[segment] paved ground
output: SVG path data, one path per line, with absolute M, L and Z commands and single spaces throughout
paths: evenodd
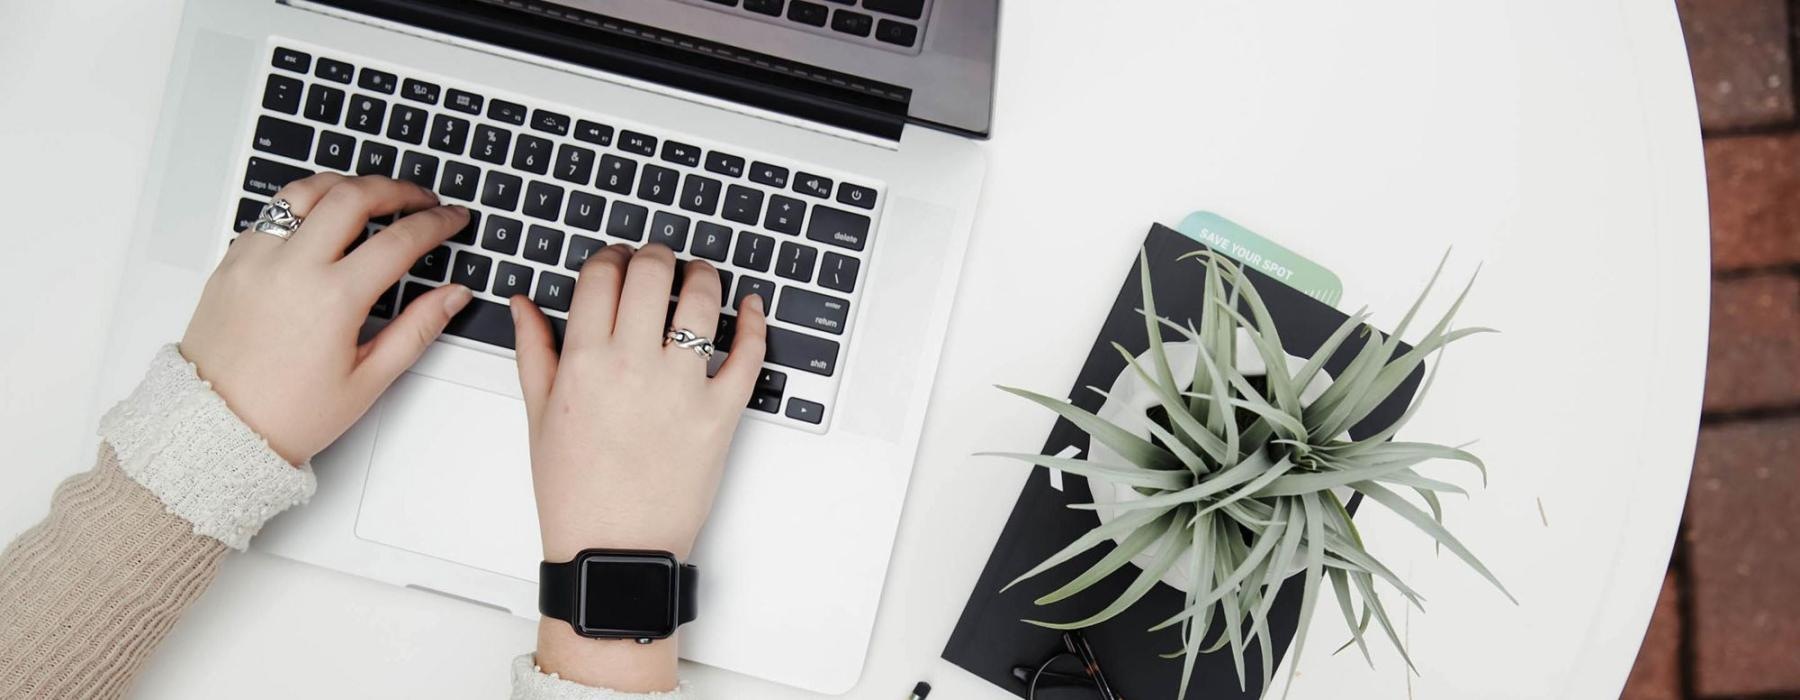
M 1714 281 L 1704 416 L 1683 528 L 1652 624 L 1624 695 L 1627 700 L 1709 700 L 1733 698 L 1800 700 L 1800 119 L 1797 115 L 1794 65 L 1800 0 L 1677 0 L 1688 43 L 1703 127 L 1711 211 Z

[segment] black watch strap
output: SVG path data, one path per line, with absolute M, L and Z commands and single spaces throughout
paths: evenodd
M 579 585 L 579 567 L 582 557 L 578 555 L 569 562 L 540 562 L 540 587 L 539 612 L 545 616 L 575 624 L 576 606 L 580 596 Z M 697 615 L 698 568 L 692 565 L 683 564 L 679 566 L 676 603 L 678 624 L 685 624 L 693 621 Z

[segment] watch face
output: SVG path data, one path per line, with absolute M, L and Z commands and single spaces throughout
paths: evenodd
M 592 636 L 662 638 L 673 634 L 677 625 L 675 605 L 676 564 L 672 557 L 639 554 L 619 555 L 594 553 L 586 555 L 582 563 L 582 592 L 580 625 L 584 634 Z

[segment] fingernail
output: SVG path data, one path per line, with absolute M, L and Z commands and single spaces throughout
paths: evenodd
M 472 298 L 472 292 L 466 287 L 459 285 L 455 285 L 452 292 L 447 295 L 444 302 L 445 309 L 449 314 L 454 315 L 461 311 L 468 304 Z
M 759 314 L 765 314 L 764 303 L 761 294 L 752 294 L 745 298 L 750 306 Z
M 515 303 L 509 303 L 510 314 L 515 324 L 519 321 L 520 315 L 520 311 L 519 306 Z

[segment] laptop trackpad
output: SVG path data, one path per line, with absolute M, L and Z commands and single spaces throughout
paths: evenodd
M 522 403 L 514 398 L 409 372 L 396 382 L 377 407 L 379 423 L 355 530 L 360 538 L 534 582 L 541 553 L 530 471 L 526 417 Z

